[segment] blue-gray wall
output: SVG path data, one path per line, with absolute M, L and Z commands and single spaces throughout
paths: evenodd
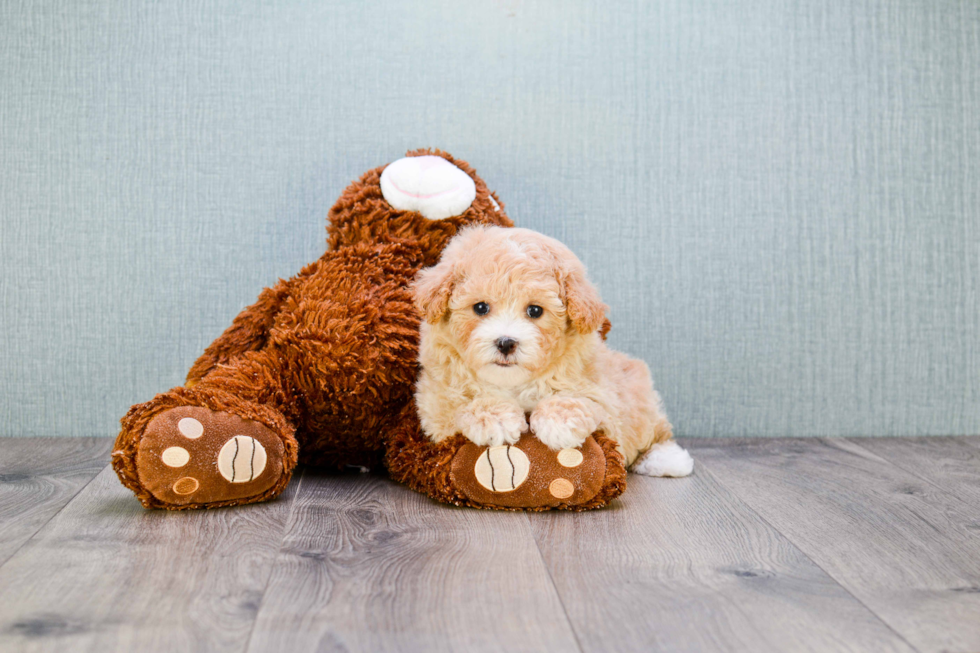
M 960 434 L 980 432 L 980 9 L 976 0 L 560 2 L 273 2 L 177 0 L 147 3 L 69 0 L 59 3 L 16 1 L 0 3 L 0 303 L 0 435 L 114 434 L 127 406 L 179 383 L 197 354 L 267 285 L 323 252 L 325 212 L 348 182 L 364 171 L 420 146 L 438 146 L 470 161 L 500 194 L 516 222 L 561 238 L 583 257 L 612 309 L 612 344 L 648 360 L 679 433 L 691 435 Z

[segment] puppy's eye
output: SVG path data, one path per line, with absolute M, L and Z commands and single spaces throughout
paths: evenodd
M 537 305 L 529 305 L 526 310 L 527 315 L 532 319 L 535 319 L 539 318 L 543 315 L 544 309 Z
M 479 302 L 474 305 L 473 309 L 476 314 L 481 316 L 485 315 L 489 312 L 490 308 L 488 304 L 484 302 Z

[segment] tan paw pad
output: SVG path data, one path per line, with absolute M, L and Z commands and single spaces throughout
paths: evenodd
M 173 486 L 173 491 L 179 495 L 188 495 L 194 493 L 201 486 L 198 480 L 192 477 L 182 477 L 175 482 Z
M 557 460 L 563 467 L 570 468 L 578 467 L 583 461 L 584 457 L 581 451 L 576 449 L 563 449 L 557 453 Z
M 198 439 L 203 433 L 204 429 L 202 423 L 195 419 L 188 417 L 180 420 L 177 425 L 179 432 L 185 437 L 191 439 Z
M 232 483 L 244 483 L 252 481 L 260 475 L 265 468 L 267 460 L 266 449 L 254 438 L 242 435 L 237 435 L 226 442 L 218 454 L 218 469 L 221 475 L 228 481 Z
M 561 499 L 566 499 L 572 496 L 574 492 L 574 485 L 568 480 L 564 478 L 558 478 L 551 482 L 549 489 L 550 494 L 556 498 Z
M 485 488 L 493 492 L 509 492 L 515 490 L 526 480 L 530 467 L 530 463 L 526 454 L 518 448 L 508 445 L 489 448 L 478 458 L 474 467 L 474 473 L 478 482 Z
M 190 455 L 188 451 L 182 447 L 175 446 L 165 449 L 161 455 L 161 459 L 167 466 L 177 468 L 185 466 L 190 461 Z

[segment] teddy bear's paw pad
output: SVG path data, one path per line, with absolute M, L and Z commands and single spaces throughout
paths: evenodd
M 554 451 L 529 434 L 525 434 L 516 444 L 486 448 L 469 443 L 462 446 L 453 459 L 451 477 L 454 484 L 472 501 L 483 504 L 512 508 L 567 507 L 586 503 L 598 493 L 604 481 L 606 462 L 602 449 L 591 435 L 580 448 Z
M 284 449 L 282 441 L 265 425 L 228 413 L 213 411 L 206 408 L 188 406 L 162 411 L 150 421 L 140 442 L 136 458 L 137 472 L 142 483 L 158 500 L 175 505 L 198 505 L 244 499 L 264 493 L 282 477 Z
M 503 445 L 488 448 L 480 454 L 474 466 L 474 474 L 478 483 L 486 489 L 492 492 L 508 492 L 516 490 L 524 483 L 530 470 L 530 462 L 526 454 L 515 446 Z

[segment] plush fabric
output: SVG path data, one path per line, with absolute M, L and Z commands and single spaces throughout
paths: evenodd
M 529 506 L 509 506 L 482 502 L 468 495 L 463 488 L 452 481 L 454 459 L 463 447 L 469 446 L 468 441 L 460 434 L 435 444 L 430 443 L 422 431 L 414 407 L 407 407 L 398 425 L 390 435 L 385 461 L 389 474 L 395 479 L 418 491 L 442 502 L 477 508 L 504 509 L 521 509 L 535 511 L 549 510 L 554 507 L 574 511 L 581 511 L 604 507 L 626 489 L 627 473 L 622 456 L 618 451 L 615 442 L 600 433 L 592 435 L 606 457 L 603 481 L 598 491 L 588 500 L 577 505 L 561 504 L 554 505 L 548 504 Z
M 415 211 L 397 210 L 386 201 L 380 181 L 385 166 L 370 171 L 348 187 L 329 212 L 328 252 L 294 276 L 262 292 L 257 302 L 243 311 L 191 368 L 186 383 L 132 408 L 123 419 L 112 461 L 120 479 L 147 508 L 187 509 L 250 503 L 276 497 L 286 486 L 297 462 L 320 466 L 375 465 L 387 459 L 393 468 L 393 477 L 440 500 L 491 507 L 489 501 L 469 501 L 445 467 L 462 444 L 458 438 L 448 445 L 435 445 L 419 435 L 412 390 L 417 371 L 419 318 L 407 285 L 421 268 L 433 265 L 448 242 L 464 225 L 479 223 L 512 227 L 502 205 L 468 164 L 440 151 L 418 150 L 407 156 L 442 157 L 441 169 L 451 166 L 471 179 L 476 195 L 463 211 L 456 198 L 450 215 L 434 221 Z M 598 507 L 621 490 L 622 461 L 596 434 L 605 455 L 605 475 L 589 500 L 555 507 Z M 249 451 L 249 481 L 236 483 L 228 478 L 243 445 Z M 252 478 L 255 451 L 274 459 Z M 445 215 L 445 206 L 426 204 L 432 215 Z M 193 418 L 193 428 L 180 428 L 184 418 Z M 546 464 L 531 457 L 532 471 Z M 539 505 L 533 497 L 529 508 L 551 507 Z

